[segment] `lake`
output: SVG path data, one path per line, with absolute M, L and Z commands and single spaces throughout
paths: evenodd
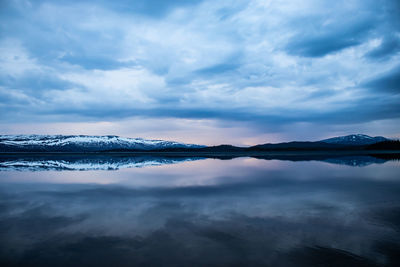
M 400 161 L 366 157 L 347 157 L 319 160 L 283 160 L 243 157 L 230 159 L 139 157 L 112 157 L 106 156 L 91 158 L 59 157 L 22 158 L 3 158 L 0 163 L 0 266 L 328 266 L 398 266 L 400 259 Z

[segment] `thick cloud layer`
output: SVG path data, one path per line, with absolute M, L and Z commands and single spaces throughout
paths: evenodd
M 246 138 L 271 131 L 284 132 L 283 128 L 294 128 L 300 124 L 310 125 L 303 131 L 310 132 L 317 126 L 329 125 L 336 129 L 342 125 L 348 125 L 341 132 L 371 129 L 378 124 L 384 128 L 399 121 L 400 111 L 399 79 L 400 39 L 400 7 L 396 1 L 336 1 L 332 3 L 317 1 L 160 1 L 80 1 L 15 1 L 2 1 L 0 11 L 0 118 L 3 124 L 34 122 L 110 122 L 141 117 L 141 119 L 210 120 L 216 124 L 215 128 L 223 128 L 227 125 L 253 129 L 257 134 L 247 133 Z M 386 135 L 399 136 L 398 130 L 391 129 Z M 322 129 L 319 136 L 327 136 Z

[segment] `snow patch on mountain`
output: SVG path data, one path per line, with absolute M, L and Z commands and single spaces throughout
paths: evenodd
M 128 138 L 116 136 L 98 136 L 76 135 L 6 135 L 0 135 L 0 150 L 5 150 L 15 148 L 19 149 L 51 151 L 98 151 L 118 149 L 128 149 L 149 150 L 171 148 L 190 148 L 205 147 L 200 145 L 179 143 L 179 142 L 159 140 L 148 140 L 140 138 Z
M 363 134 L 351 134 L 351 135 L 335 137 L 327 139 L 321 140 L 320 142 L 328 143 L 332 144 L 349 145 L 367 145 L 374 144 L 380 142 L 390 140 L 386 138 L 381 136 L 377 136 L 373 137 Z

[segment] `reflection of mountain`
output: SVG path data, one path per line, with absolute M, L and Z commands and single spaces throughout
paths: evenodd
M 264 156 L 254 156 L 259 159 L 270 160 L 283 160 L 300 162 L 301 161 L 319 161 L 334 164 L 353 166 L 361 167 L 373 164 L 382 164 L 390 160 L 397 160 L 399 156 L 390 154 L 385 154 L 385 157 L 381 157 L 381 155 L 360 155 L 328 154 L 288 154 L 283 153 L 279 154 Z
M 56 156 L 52 157 L 48 156 L 44 157 L 40 157 L 0 158 L 0 170 L 36 171 L 43 170 L 91 170 L 115 170 L 127 168 L 138 168 L 150 166 L 156 166 L 169 164 L 173 164 L 181 162 L 197 160 L 202 158 L 186 157 L 177 158 L 167 157 L 154 157 L 150 156 L 138 157 L 121 157 L 99 156 L 76 157 L 72 156 L 68 157 Z
M 144 155 L 132 154 L 118 154 L 112 155 L 105 153 L 103 154 L 45 154 L 47 155 L 35 154 L 28 155 L 24 154 L 4 155 L 0 156 L 0 171 L 12 170 L 23 171 L 60 170 L 72 170 L 76 171 L 91 170 L 115 170 L 127 168 L 138 168 L 150 166 L 157 166 L 204 159 L 208 158 L 225 159 L 231 159 L 247 155 L 223 154 L 219 155 L 215 154 L 207 155 L 205 154 L 200 157 L 191 155 L 171 156 L 165 156 L 155 153 L 154 155 L 148 154 Z M 253 155 L 250 157 L 266 160 L 310 161 L 321 161 L 336 164 L 352 166 L 366 166 L 372 164 L 381 164 L 394 158 L 387 157 L 379 159 L 379 155 L 354 155 L 332 154 L 312 154 L 302 153 L 298 154 L 288 153 L 280 153 L 278 154 Z
M 386 162 L 388 160 L 376 158 L 371 156 L 348 156 L 350 157 L 346 157 L 332 158 L 324 160 L 324 161 L 329 163 L 336 164 L 352 166 L 358 166 L 360 167 L 369 165 L 374 164 L 381 164 Z

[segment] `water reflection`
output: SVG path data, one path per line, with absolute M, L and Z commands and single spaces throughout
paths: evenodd
M 109 156 L 105 154 L 93 155 L 61 155 L 56 156 L 52 155 L 42 156 L 41 155 L 31 156 L 27 155 L 23 156 L 17 155 L 0 157 L 0 171 L 14 170 L 25 171 L 61 170 L 65 171 L 66 170 L 115 170 L 127 168 L 137 168 L 179 163 L 180 162 L 198 160 L 202 158 L 198 157 L 164 157 L 147 155 L 149 156 Z
M 137 265 L 154 266 L 203 266 L 207 265 L 296 266 L 374 266 L 379 265 L 396 266 L 400 259 L 400 182 L 398 178 L 400 163 L 394 161 L 357 168 L 314 161 L 303 161 L 299 162 L 248 158 L 238 158 L 231 160 L 208 159 L 163 166 L 126 169 L 112 172 L 96 171 L 0 172 L 0 261 L 1 265 L 64 266 L 133 266 Z
M 208 158 L 225 159 L 231 159 L 239 157 L 234 155 L 224 156 L 187 156 L 183 155 L 179 156 L 173 155 L 168 156 L 158 155 L 140 155 L 118 154 L 114 155 L 104 154 L 57 154 L 52 154 L 44 155 L 38 154 L 34 155 L 26 154 L 4 154 L 0 156 L 0 171 L 23 171 L 66 170 L 117 170 L 127 168 L 138 168 L 180 163 L 180 162 L 200 160 Z M 292 154 L 282 153 L 275 155 L 256 155 L 252 158 L 271 160 L 308 161 L 321 161 L 336 164 L 354 166 L 366 166 L 372 164 L 382 164 L 394 158 L 381 158 L 378 156 L 367 155 L 315 154 Z

